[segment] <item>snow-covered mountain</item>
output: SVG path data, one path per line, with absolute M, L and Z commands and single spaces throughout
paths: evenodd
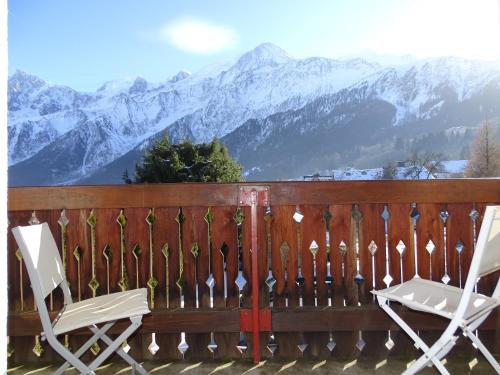
M 8 79 L 9 180 L 10 185 L 57 184 L 83 181 L 102 182 L 119 181 L 125 166 L 139 157 L 143 148 L 155 137 L 167 130 L 175 142 L 187 137 L 197 142 L 206 142 L 215 136 L 225 139 L 232 153 L 249 169 L 263 169 L 262 157 L 251 156 L 262 146 L 279 149 L 278 144 L 289 141 L 301 149 L 308 137 L 316 138 L 320 148 L 328 138 L 332 143 L 351 134 L 353 144 L 358 144 L 353 123 L 363 122 L 363 129 L 372 135 L 380 128 L 387 128 L 386 137 L 395 129 L 406 129 L 413 125 L 430 132 L 438 121 L 439 129 L 476 125 L 487 110 L 493 116 L 500 116 L 498 99 L 500 91 L 500 64 L 447 58 L 418 61 L 403 59 L 401 64 L 388 66 L 358 58 L 337 60 L 318 57 L 296 60 L 274 44 L 265 43 L 244 54 L 237 60 L 211 65 L 193 74 L 183 71 L 159 83 L 151 83 L 141 77 L 107 82 L 94 93 L 80 93 L 68 87 L 50 84 L 35 76 L 19 71 Z M 268 176 L 280 155 L 275 153 L 269 163 Z M 457 119 L 450 111 L 458 108 L 463 117 Z M 317 138 L 318 131 L 328 136 Z M 302 160 L 305 166 L 311 163 L 309 159 Z M 338 138 L 332 139 L 331 134 L 337 134 Z M 295 139 L 283 138 L 285 134 Z

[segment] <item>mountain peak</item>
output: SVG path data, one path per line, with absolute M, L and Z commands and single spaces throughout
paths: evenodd
M 274 66 L 288 62 L 292 59 L 286 51 L 279 47 L 271 43 L 267 42 L 268 43 L 262 43 L 252 50 L 242 55 L 235 65 L 246 70 L 258 68 L 264 66 Z
M 8 79 L 9 91 L 17 92 L 34 89 L 44 86 L 47 83 L 36 75 L 29 74 L 19 69 Z
M 191 74 L 191 73 L 185 70 L 180 70 L 176 75 L 172 76 L 169 80 L 170 83 L 175 83 L 180 81 L 192 75 Z

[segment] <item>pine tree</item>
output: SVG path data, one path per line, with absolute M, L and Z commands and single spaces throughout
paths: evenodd
M 188 182 L 234 182 L 241 181 L 242 167 L 229 156 L 227 148 L 221 144 L 217 138 L 210 143 L 194 144 L 190 141 L 186 140 L 179 144 L 171 144 L 168 136 L 166 133 L 162 138 L 153 143 L 151 147 L 146 150 L 141 161 L 136 163 L 134 183 Z M 132 183 L 127 170 L 122 177 L 126 183 Z
M 492 123 L 485 121 L 479 130 L 472 144 L 469 161 L 465 173 L 466 177 L 472 177 L 476 178 L 481 177 L 495 177 L 500 176 L 500 145 L 495 136 L 496 131 L 495 127 Z

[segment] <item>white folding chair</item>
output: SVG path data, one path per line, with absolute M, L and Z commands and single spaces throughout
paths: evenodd
M 413 374 L 432 362 L 441 374 L 449 374 L 440 360 L 451 350 L 458 338 L 455 334 L 459 327 L 465 336 L 469 337 L 493 367 L 500 375 L 500 365 L 479 339 L 474 332 L 495 308 L 500 305 L 500 278 L 491 297 L 473 292 L 474 286 L 480 277 L 500 270 L 500 206 L 487 206 L 481 228 L 465 285 L 463 289 L 416 277 L 406 282 L 386 289 L 372 292 L 377 296 L 379 304 L 396 323 L 413 339 L 417 347 L 425 353 L 402 374 Z M 412 309 L 441 316 L 451 320 L 449 324 L 440 337 L 431 347 L 427 346 L 417 334 L 401 318 L 389 305 L 389 301 L 395 301 Z
M 66 361 L 54 374 L 61 374 L 72 365 L 82 374 L 95 374 L 95 369 L 101 365 L 109 356 L 115 352 L 132 366 L 132 370 L 144 375 L 149 373 L 129 355 L 121 349 L 121 344 L 135 331 L 141 326 L 142 315 L 150 313 L 147 301 L 147 292 L 145 288 L 105 295 L 73 303 L 60 256 L 54 239 L 46 222 L 38 225 L 16 227 L 12 231 L 21 251 L 27 269 L 43 329 L 42 337 L 47 340 L 52 348 L 63 357 Z M 58 340 L 56 336 L 83 327 L 88 327 L 94 335 L 79 349 L 72 353 Z M 64 297 L 64 306 L 51 322 L 45 299 L 58 285 L 62 289 Z M 85 365 L 79 358 L 98 340 L 102 340 L 107 346 L 89 365 Z M 114 340 L 105 334 L 117 320 L 129 318 L 132 323 Z M 100 327 L 96 325 L 103 323 Z

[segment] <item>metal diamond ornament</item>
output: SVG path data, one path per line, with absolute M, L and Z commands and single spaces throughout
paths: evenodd
M 94 292 L 99 288 L 100 284 L 97 279 L 98 278 L 94 278 L 96 277 L 92 278 L 88 285 Z
M 479 217 L 480 215 L 478 211 L 474 209 L 470 212 L 469 216 L 472 221 L 476 221 Z
M 393 280 L 393 279 L 389 274 L 385 274 L 387 275 L 383 278 L 383 280 L 387 287 L 389 287 Z
M 181 341 L 177 347 L 178 351 L 180 352 L 183 357 L 183 359 L 185 354 L 189 348 L 189 346 L 185 340 L 184 336 L 182 339 L 181 337 Z M 181 335 L 182 337 L 182 334 Z
M 389 351 L 392 350 L 395 345 L 394 341 L 389 337 L 385 343 L 385 346 Z
M 401 240 L 400 240 L 397 245 L 396 248 L 400 255 L 402 255 L 406 249 L 406 247 L 403 241 Z
M 266 349 L 270 352 L 271 356 L 274 356 L 274 354 L 276 351 L 278 347 L 277 341 L 276 340 L 274 334 L 271 334 L 270 337 L 268 344 L 267 343 Z
M 364 348 L 366 344 L 366 343 L 361 337 L 356 343 L 356 348 L 361 352 Z
M 110 246 L 108 245 L 106 245 L 103 250 L 103 255 L 107 261 L 110 261 L 112 256 L 112 250 Z
M 297 286 L 298 287 L 300 288 L 304 286 L 305 282 L 305 280 L 303 276 L 302 275 L 298 275 L 300 276 L 297 276 L 295 282 Z
M 376 252 L 378 248 L 375 242 L 372 240 L 369 245 L 368 248 L 368 249 L 372 255 L 373 256 Z
M 330 336 L 329 341 L 326 346 L 329 351 L 332 352 L 336 346 L 336 342 L 334 340 L 332 336 Z
M 32 215 L 29 221 L 27 222 L 31 225 L 35 225 L 40 224 L 40 222 L 36 215 L 36 212 L 34 211 L 33 210 Z
M 151 289 L 155 289 L 158 284 L 158 280 L 154 277 L 152 276 L 147 282 L 147 286 Z
M 128 353 L 130 350 L 131 349 L 127 341 L 124 341 L 122 344 L 122 350 L 126 353 Z
M 215 280 L 212 274 L 210 274 L 206 281 L 206 286 L 207 284 L 208 288 L 213 288 L 215 285 Z
M 339 250 L 341 254 L 341 256 L 344 256 L 345 255 L 347 251 L 347 247 L 346 243 L 342 240 L 339 245 Z
M 331 275 L 327 275 L 325 278 L 325 284 L 329 287 L 333 285 L 334 281 L 333 277 Z
M 304 340 L 303 338 L 302 338 L 298 345 L 297 346 L 297 347 L 301 353 L 302 354 L 304 353 L 308 346 L 308 345 Z
M 95 355 L 93 356 L 97 356 L 100 353 L 101 349 L 99 345 L 97 344 L 99 343 L 94 343 L 91 348 L 90 351 Z
M 155 223 L 156 219 L 156 217 L 154 213 L 154 209 L 150 209 L 148 214 L 146 218 L 145 217 L 146 222 L 150 225 L 153 225 Z
M 451 279 L 450 278 L 448 274 L 446 274 L 441 278 L 443 279 L 441 279 L 444 284 L 448 284 Z
M 58 224 L 62 227 L 64 228 L 65 227 L 69 224 L 69 220 L 66 215 L 66 211 L 64 208 L 61 213 L 60 218 L 58 220 Z
M 248 347 L 248 345 L 244 337 L 243 335 L 243 338 L 240 334 L 240 339 L 236 347 L 237 349 L 240 353 L 242 355 L 247 351 Z
M 160 349 L 156 342 L 155 333 L 152 333 L 152 340 L 148 347 L 148 351 L 154 356 L 159 350 Z
M 429 241 L 426 246 L 426 250 L 427 250 L 429 254 L 432 254 L 436 248 L 433 242 L 431 241 L 433 240 L 429 240 Z
M 304 217 L 304 215 L 303 215 L 299 212 L 295 212 L 293 216 L 293 220 L 297 223 L 300 223 Z
M 317 243 L 313 240 L 309 248 L 310 252 L 312 253 L 314 257 L 316 256 L 319 250 L 319 247 Z
M 460 254 L 461 254 L 465 248 L 465 247 L 462 241 L 460 240 L 459 240 L 456 245 L 455 248 L 459 255 Z
M 359 273 L 354 277 L 354 280 L 357 285 L 361 285 L 364 281 L 364 280 L 363 276 Z
M 35 345 L 32 349 L 32 351 L 37 357 L 41 357 L 44 352 L 44 350 L 41 344 L 39 336 L 36 336 L 35 339 Z
M 239 271 L 238 274 L 237 279 L 236 277 L 235 283 L 239 289 L 239 290 L 243 290 L 243 289 L 247 282 L 244 276 L 242 271 Z
M 381 217 L 382 217 L 384 221 L 388 221 L 390 218 L 390 214 L 387 208 L 387 205 L 384 206 L 384 211 L 382 212 Z
M 446 224 L 447 221 L 449 217 L 449 212 L 447 210 L 443 209 L 440 213 L 439 215 L 444 224 Z
M 191 251 L 192 255 L 196 258 L 199 254 L 199 250 L 200 251 L 198 243 L 194 243 L 191 249 Z
M 273 288 L 276 283 L 276 279 L 273 276 L 271 271 L 269 271 L 269 275 L 265 282 L 270 292 Z
M 215 353 L 218 347 L 217 343 L 216 343 L 213 335 L 211 335 L 211 339 L 208 345 L 207 344 L 207 349 L 213 354 Z
M 132 252 L 135 259 L 138 259 L 142 253 L 142 251 L 141 247 L 137 244 L 133 247 Z

